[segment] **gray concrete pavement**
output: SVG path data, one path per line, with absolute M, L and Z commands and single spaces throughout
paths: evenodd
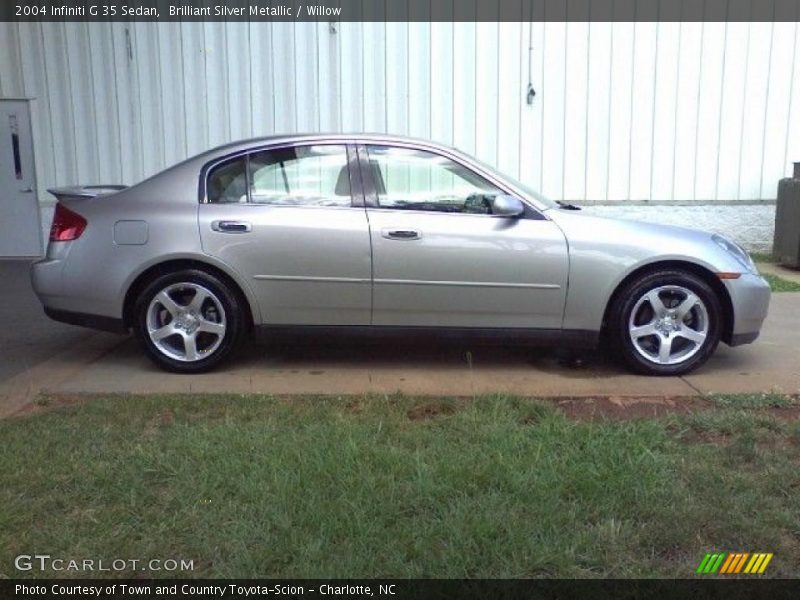
M 690 376 L 678 378 L 656 378 L 631 375 L 597 354 L 589 355 L 583 367 L 563 365 L 554 351 L 514 347 L 473 346 L 467 343 L 420 344 L 388 342 L 283 342 L 264 346 L 248 345 L 238 357 L 214 373 L 192 376 L 163 373 L 147 360 L 131 338 L 93 332 L 51 322 L 41 312 L 27 285 L 27 279 L 5 264 L 0 264 L 0 278 L 8 269 L 13 275 L 3 279 L 2 322 L 3 365 L 0 369 L 0 416 L 16 413 L 40 393 L 270 393 L 281 394 L 304 393 L 336 394 L 395 393 L 465 396 L 488 393 L 509 393 L 542 396 L 613 396 L 617 397 L 684 396 L 720 392 L 800 392 L 800 294 L 776 294 L 761 338 L 753 345 L 732 349 L 722 345 L 708 364 Z M 19 316 L 24 315 L 25 326 L 21 328 Z
M 31 289 L 29 277 L 30 260 L 20 260 L 0 259 L 0 350 L 0 381 L 6 380 L 66 350 L 77 347 L 91 332 L 60 323 L 53 322 L 44 315 L 40 304 Z
M 758 266 L 759 270 L 763 273 L 767 273 L 781 277 L 788 280 L 800 283 L 800 270 L 791 268 L 775 263 L 759 263 Z

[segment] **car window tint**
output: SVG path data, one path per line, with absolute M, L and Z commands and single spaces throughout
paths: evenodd
M 491 214 L 491 199 L 503 192 L 468 168 L 445 157 L 427 151 L 385 146 L 368 146 L 369 164 L 378 197 L 379 206 L 387 208 L 456 213 Z
M 261 204 L 309 206 L 351 206 L 350 186 L 346 147 L 342 145 L 318 145 L 287 148 L 254 153 L 250 155 L 250 202 Z
M 208 178 L 207 189 L 208 202 L 213 203 L 247 203 L 247 183 L 245 159 L 239 158 L 216 166 L 211 172 Z

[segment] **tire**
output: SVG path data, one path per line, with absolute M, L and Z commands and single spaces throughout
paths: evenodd
M 713 354 L 720 340 L 723 314 L 719 298 L 709 284 L 696 275 L 678 270 L 663 270 L 647 274 L 627 285 L 617 296 L 610 313 L 609 332 L 614 348 L 628 367 L 639 373 L 665 376 L 685 374 L 701 366 Z
M 146 286 L 138 296 L 135 306 L 135 335 L 151 360 L 165 370 L 181 373 L 199 373 L 211 370 L 235 353 L 240 345 L 246 330 L 245 306 L 236 291 L 218 277 L 199 269 L 187 269 L 158 276 Z

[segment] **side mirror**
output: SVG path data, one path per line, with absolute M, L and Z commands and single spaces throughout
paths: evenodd
M 524 206 L 520 200 L 514 196 L 502 194 L 494 197 L 491 204 L 492 216 L 505 217 L 518 217 L 524 214 Z

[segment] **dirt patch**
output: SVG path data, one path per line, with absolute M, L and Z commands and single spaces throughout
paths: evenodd
M 716 408 L 712 402 L 701 397 L 630 397 L 612 396 L 606 397 L 569 398 L 554 400 L 556 406 L 560 409 L 570 418 L 587 420 L 604 419 L 615 419 L 619 420 L 660 417 L 669 414 L 686 414 Z
M 521 423 L 525 425 L 535 425 L 541 422 L 541 415 L 535 414 L 531 414 L 521 419 Z
M 451 415 L 455 413 L 456 409 L 452 404 L 440 403 L 426 403 L 415 406 L 407 412 L 407 415 L 410 420 L 415 421 L 437 418 L 438 417 Z
M 551 405 L 562 411 L 568 418 L 580 420 L 619 420 L 656 418 L 671 414 L 689 414 L 711 410 L 728 410 L 732 407 L 723 407 L 712 400 L 699 396 L 592 396 L 590 397 L 538 398 L 541 403 Z M 66 407 L 84 404 L 98 398 L 111 398 L 115 395 L 103 394 L 45 394 L 16 412 L 11 417 L 26 417 Z M 458 410 L 458 401 L 471 402 L 473 397 L 459 397 L 438 401 L 435 397 L 431 397 L 407 411 L 407 418 L 412 421 L 417 421 L 452 415 Z M 756 414 L 768 415 L 787 421 L 800 421 L 800 405 L 793 406 L 753 408 L 745 409 Z M 290 403 L 295 407 L 311 412 L 315 409 L 315 400 L 325 397 L 301 397 L 290 395 L 280 395 L 275 397 L 281 403 Z M 337 399 L 346 400 L 345 411 L 351 414 L 361 414 L 365 409 L 364 398 L 359 396 L 336 396 Z M 165 410 L 151 418 L 147 425 L 150 429 L 172 425 L 175 415 Z M 541 416 L 534 413 L 524 418 L 523 423 L 534 425 Z M 189 417 L 205 420 L 209 418 L 208 411 Z M 800 445 L 800 434 L 792 437 L 792 443 Z M 224 417 L 226 411 L 221 407 L 217 418 Z
M 621 420 L 647 418 L 655 418 L 671 414 L 691 414 L 711 410 L 727 410 L 731 407 L 724 407 L 709 399 L 701 396 L 656 396 L 650 397 L 634 396 L 628 397 L 618 396 L 594 397 L 553 399 L 554 404 L 570 418 L 579 419 L 616 419 Z M 756 413 L 765 414 L 788 421 L 800 420 L 800 406 L 780 407 L 770 407 L 746 409 Z
M 60 408 L 68 406 L 73 406 L 85 403 L 96 396 L 89 394 L 42 394 L 33 401 L 14 413 L 11 417 L 25 417 L 51 411 Z
M 775 407 L 771 408 L 768 412 L 773 415 L 791 421 L 800 420 L 800 406 L 793 406 L 789 407 Z
M 670 432 L 673 438 L 679 442 L 688 445 L 707 444 L 717 446 L 729 446 L 731 441 L 731 434 L 715 431 L 699 431 L 692 429 L 686 431 L 682 431 L 679 435 L 675 430 Z
M 143 433 L 146 437 L 154 435 L 159 429 L 172 426 L 175 421 L 175 414 L 171 409 L 167 409 L 158 412 L 145 423 Z
M 355 399 L 348 402 L 345 406 L 346 411 L 352 414 L 361 414 L 365 408 L 361 399 Z

